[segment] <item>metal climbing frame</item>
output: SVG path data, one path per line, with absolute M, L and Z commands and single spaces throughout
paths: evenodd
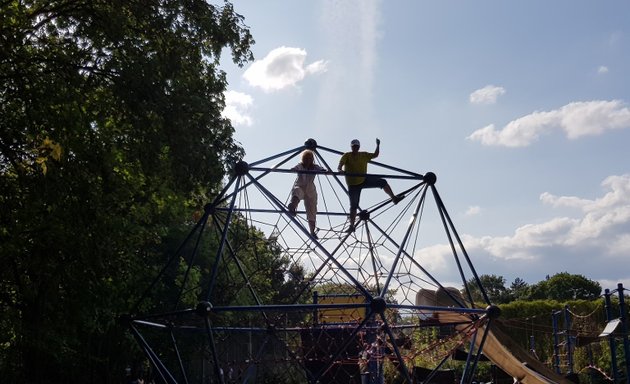
M 296 171 L 291 169 L 304 149 L 313 151 L 318 164 L 333 171 L 342 152 L 319 145 L 311 138 L 302 145 L 256 162 L 238 161 L 223 189 L 205 206 L 203 214 L 126 317 L 131 331 L 158 376 L 166 383 L 216 382 L 359 383 L 362 379 L 371 383 L 396 376 L 408 383 L 414 382 L 415 367 L 429 368 L 434 373 L 443 368 L 454 351 L 465 350 L 468 354 L 460 382 L 471 383 L 487 332 L 498 311 L 490 302 L 436 187 L 437 176 L 429 171 L 423 175 L 372 161 L 368 174 L 385 178 L 403 199 L 395 205 L 382 191 L 363 190 L 356 231 L 347 233 L 347 190 L 342 172 L 317 173 L 318 207 L 317 239 L 311 235 L 301 209 L 293 216 L 287 207 L 288 196 Z

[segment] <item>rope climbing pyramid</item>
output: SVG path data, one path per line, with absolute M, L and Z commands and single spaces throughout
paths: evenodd
M 167 382 L 207 382 L 210 377 L 217 382 L 283 382 L 310 383 L 361 382 L 361 375 L 371 375 L 374 381 L 385 374 L 400 377 L 410 384 L 422 354 L 429 350 L 436 369 L 478 329 L 491 319 L 486 308 L 490 304 L 467 253 L 436 188 L 437 176 L 431 172 L 421 174 L 370 160 L 367 176 L 385 179 L 398 192 L 395 199 L 376 189 L 362 191 L 356 223 L 349 223 L 347 173 L 335 171 L 343 152 L 320 145 L 310 138 L 304 144 L 258 161 L 236 163 L 222 190 L 205 207 L 202 215 L 135 306 L 128 320 L 131 331 L 161 378 Z M 443 233 L 440 240 L 450 248 L 449 269 L 458 273 L 459 281 L 442 282 L 440 276 L 433 275 L 423 259 L 422 248 L 432 245 L 422 232 L 428 227 Z M 317 222 L 313 229 L 309 224 L 303 202 L 294 210 L 290 209 L 291 187 L 297 175 L 313 173 L 317 191 Z M 448 321 L 432 322 L 436 312 L 452 314 L 460 336 L 443 337 L 441 349 L 415 342 L 428 328 L 448 326 Z M 474 303 L 471 294 L 455 295 L 442 284 L 465 286 L 467 281 L 477 281 L 479 290 L 486 299 L 484 303 Z M 423 292 L 440 292 L 450 297 L 449 305 L 428 305 L 416 298 Z M 312 151 L 318 171 L 294 170 L 305 150 Z M 145 298 L 160 296 L 161 307 L 146 308 Z M 482 348 L 467 345 L 473 365 Z

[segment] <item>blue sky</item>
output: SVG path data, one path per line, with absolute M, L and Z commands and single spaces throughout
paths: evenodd
M 626 1 L 374 1 L 364 0 L 280 1 L 234 0 L 235 11 L 243 15 L 256 41 L 253 50 L 256 60 L 240 69 L 229 62 L 229 53 L 223 59 L 229 82 L 225 115 L 233 121 L 237 139 L 246 150 L 246 161 L 256 161 L 300 145 L 312 137 L 321 145 L 346 152 L 351 139 L 360 138 L 363 150 L 373 150 L 375 138 L 381 138 L 380 162 L 422 174 L 433 171 L 437 176 L 437 187 L 479 274 L 503 275 L 509 285 L 517 276 L 532 284 L 558 272 L 578 273 L 601 283 L 603 288 L 615 289 L 619 282 L 630 288 L 630 42 L 630 3 Z M 441 269 L 445 243 L 436 242 L 422 250 L 429 268 Z M 286 189 L 294 179 L 287 175 Z

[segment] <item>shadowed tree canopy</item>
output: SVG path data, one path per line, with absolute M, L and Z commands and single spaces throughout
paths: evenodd
M 0 374 L 6 382 L 120 382 L 129 345 L 121 345 L 122 334 L 114 319 L 126 310 L 164 261 L 164 252 L 174 245 L 193 208 L 203 205 L 220 184 L 226 168 L 242 155 L 242 150 L 234 140 L 231 122 L 221 117 L 227 83 L 225 73 L 218 68 L 220 54 L 227 48 L 238 66 L 253 59 L 250 48 L 254 42 L 242 16 L 227 2 L 214 5 L 202 0 L 112 0 L 8 1 L 0 5 L 0 244 Z
M 546 278 L 546 279 L 535 284 L 529 285 L 519 278 L 516 278 L 512 283 L 509 288 L 505 287 L 506 281 L 504 277 L 493 275 L 480 275 L 480 279 L 491 301 L 497 304 L 504 304 L 516 300 L 554 300 L 559 302 L 573 300 L 592 300 L 598 298 L 601 294 L 601 287 L 599 283 L 591 280 L 581 275 L 570 274 L 566 272 L 562 272 Z M 481 293 L 470 280 L 467 284 L 475 300 L 481 300 Z
M 510 301 L 510 291 L 505 287 L 506 279 L 502 276 L 484 274 L 479 276 L 479 278 L 491 302 L 495 304 L 502 304 Z M 474 300 L 478 302 L 483 302 L 483 297 L 474 279 L 472 279 L 467 282 L 467 286 Z
M 562 272 L 554 275 L 530 287 L 530 299 L 548 299 L 560 301 L 577 300 L 592 300 L 598 298 L 601 294 L 602 289 L 600 284 L 581 275 L 577 275 L 566 272 Z
M 511 283 L 511 284 L 508 290 L 513 301 L 514 300 L 521 300 L 527 297 L 529 290 L 529 285 L 525 281 L 518 277 Z

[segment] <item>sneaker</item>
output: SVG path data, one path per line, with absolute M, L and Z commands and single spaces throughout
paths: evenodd
M 401 201 L 403 197 L 398 195 L 395 195 L 395 196 L 391 198 L 392 202 L 395 204 L 396 204 L 400 201 Z
M 318 237 L 316 233 L 315 232 L 311 232 L 311 234 L 312 238 L 317 239 L 318 239 Z
M 354 226 L 350 226 L 345 232 L 347 233 L 351 233 L 355 231 L 355 227 Z

